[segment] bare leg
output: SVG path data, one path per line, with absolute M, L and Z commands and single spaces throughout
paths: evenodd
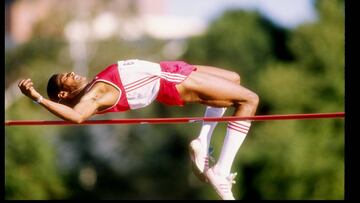
M 258 103 L 258 96 L 253 92 L 242 86 L 223 78 L 224 77 L 219 77 L 209 73 L 199 71 L 195 71 L 190 74 L 188 78 L 180 84 L 176 85 L 182 99 L 186 102 L 196 102 L 211 106 L 218 107 L 228 107 L 232 106 L 236 108 L 235 109 L 234 116 L 251 116 L 255 115 Z
M 205 180 L 205 176 L 203 174 L 209 167 L 209 152 L 208 148 L 209 148 L 213 131 L 218 123 L 216 122 L 203 122 L 198 137 L 190 142 L 189 148 L 190 150 L 190 155 L 193 165 L 194 174 L 196 175 L 203 181 Z M 235 72 L 210 66 L 195 65 L 197 72 L 200 72 L 210 74 L 214 76 L 222 78 L 229 81 L 235 84 L 240 84 L 240 78 L 239 74 L 235 73 Z M 227 108 L 225 107 L 220 107 L 207 106 L 205 112 L 204 117 L 222 117 L 225 112 Z
M 196 69 L 197 67 L 197 72 L 201 72 L 211 74 L 228 80 L 233 82 L 237 84 L 240 84 L 241 81 L 240 76 L 238 73 L 231 71 L 215 67 L 211 66 L 195 65 Z
M 206 71 L 194 71 L 187 79 L 177 86 L 177 88 L 182 98 L 186 102 L 197 102 L 208 105 L 218 107 L 235 107 L 234 116 L 251 116 L 255 115 L 258 103 L 258 96 L 251 91 L 232 81 L 227 79 L 229 76 L 221 77 L 217 75 L 217 69 L 203 69 Z M 227 199 L 232 200 L 234 197 L 231 191 L 232 185 L 232 179 L 235 177 L 229 173 L 236 154 L 245 138 L 250 126 L 250 121 L 233 121 L 228 123 L 227 133 L 226 134 L 218 162 L 212 167 L 206 170 L 205 173 L 206 178 L 221 198 L 227 200 Z M 193 148 L 195 157 L 194 160 L 200 157 L 197 152 L 202 148 Z

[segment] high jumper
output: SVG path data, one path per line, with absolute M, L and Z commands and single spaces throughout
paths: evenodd
M 192 65 L 182 61 L 162 61 L 158 63 L 136 59 L 122 60 L 108 66 L 90 80 L 73 72 L 55 74 L 50 77 L 47 88 L 48 100 L 35 90 L 34 85 L 31 79 L 22 79 L 18 85 L 22 93 L 38 103 L 53 114 L 64 120 L 76 123 L 82 123 L 94 115 L 112 112 L 121 112 L 146 107 L 155 100 L 170 106 L 182 106 L 188 103 L 197 103 L 206 105 L 205 117 L 222 117 L 228 107 L 234 107 L 233 116 L 240 117 L 254 116 L 258 107 L 259 99 L 257 94 L 241 85 L 239 74 L 222 68 L 202 65 Z M 231 173 L 231 168 L 235 157 L 251 127 L 251 119 L 241 121 L 229 121 L 224 141 L 218 161 L 212 166 L 208 165 L 210 158 L 209 147 L 212 134 L 217 122 L 203 122 L 199 135 L 189 143 L 189 150 L 195 174 L 202 180 L 210 183 L 221 198 L 225 200 L 235 199 L 231 190 L 236 173 Z

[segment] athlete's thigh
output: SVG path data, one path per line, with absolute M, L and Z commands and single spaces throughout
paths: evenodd
M 230 102 L 238 101 L 242 101 L 247 99 L 252 93 L 251 91 L 241 86 L 223 78 L 208 73 L 195 71 L 191 73 L 187 79 L 180 84 L 183 88 L 182 93 L 187 100 L 191 100 L 203 102 L 206 101 L 232 101 Z M 191 95 L 190 97 L 186 97 L 187 95 Z
M 215 75 L 219 77 L 221 77 L 234 82 L 240 83 L 240 76 L 236 72 L 227 70 L 226 69 L 222 69 L 217 67 L 209 66 L 198 65 L 194 65 L 197 69 L 198 72 L 201 72 Z

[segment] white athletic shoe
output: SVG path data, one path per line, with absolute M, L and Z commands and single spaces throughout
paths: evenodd
M 214 173 L 213 168 L 211 168 L 205 172 L 206 177 L 207 179 L 214 188 L 217 193 L 220 197 L 221 199 L 226 200 L 235 200 L 231 190 L 232 186 L 232 184 L 236 183 L 234 180 L 236 173 L 233 173 L 228 176 L 229 177 L 222 176 L 218 174 Z
M 195 139 L 190 142 L 189 149 L 191 159 L 192 163 L 192 168 L 194 173 L 200 180 L 205 182 L 206 180 L 204 173 L 206 171 L 210 168 L 209 165 L 209 161 L 212 160 L 213 162 L 213 157 L 210 156 L 208 152 L 208 149 L 204 149 L 199 139 Z

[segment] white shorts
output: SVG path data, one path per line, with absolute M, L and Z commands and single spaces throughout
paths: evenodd
M 136 109 L 144 107 L 148 105 L 154 101 L 159 93 L 161 73 L 161 68 L 159 64 L 147 61 L 135 59 L 130 60 L 118 61 L 118 68 L 122 84 L 123 84 L 128 102 L 131 109 Z

